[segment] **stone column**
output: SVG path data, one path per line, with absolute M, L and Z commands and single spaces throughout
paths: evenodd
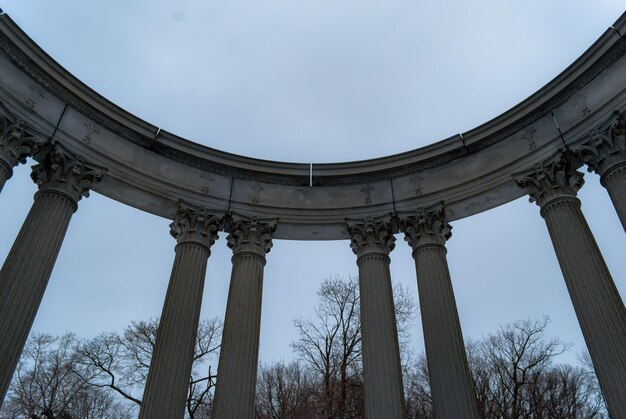
M 416 267 L 420 306 L 432 397 L 435 415 L 439 418 L 478 418 L 474 388 L 469 368 L 447 261 L 445 243 L 451 236 L 451 227 L 446 221 L 444 208 L 439 207 L 427 212 L 422 209 L 414 216 L 400 218 L 405 234 L 405 239 L 412 248 Z
M 215 398 L 214 417 L 218 419 L 230 418 L 249 419 L 254 417 L 260 329 L 263 277 L 263 271 L 266 261 L 265 255 L 269 252 L 272 246 L 272 238 L 276 227 L 276 223 L 263 223 L 254 218 L 247 220 L 234 216 L 231 221 L 230 232 L 227 238 L 228 245 L 233 251 L 232 264 L 233 264 L 219 359 Z
M 39 186 L 39 191 L 35 194 L 34 203 L 12 247 L 0 272 L 0 404 L 4 397 L 41 301 L 71 218 L 80 199 L 87 196 L 92 185 L 100 180 L 103 174 L 103 170 L 92 167 L 79 158 L 74 157 L 55 144 L 41 163 L 34 166 L 31 177 Z
M 358 223 L 348 223 L 347 228 L 351 238 L 351 248 L 357 256 L 359 275 L 364 383 L 365 414 L 369 419 L 380 418 L 404 418 L 404 396 L 395 312 L 389 266 L 390 262 L 389 253 L 394 248 L 395 238 L 392 232 L 391 217 L 375 222 L 370 218 Z
M 626 230 L 626 115 L 622 113 L 616 113 L 606 128 L 591 133 L 589 141 L 573 150 L 582 162 L 588 165 L 588 169 L 600 175 L 600 182 L 607 190 L 624 229 Z
M 533 174 L 517 179 L 518 184 L 529 192 L 531 202 L 536 202 L 541 208 L 540 212 L 545 221 L 583 334 L 595 368 L 611 417 L 619 418 L 626 417 L 626 310 L 590 229 L 580 208 L 580 202 L 576 196 L 578 191 L 583 184 L 583 174 L 575 170 L 568 155 L 560 153 L 555 160 L 544 165 L 537 165 Z
M 141 407 L 140 418 L 150 419 L 167 418 L 183 418 L 187 399 L 200 313 L 208 258 L 210 254 L 210 248 L 218 237 L 217 232 L 222 228 L 224 217 L 219 215 L 208 215 L 204 208 L 196 209 L 181 203 L 174 220 L 170 226 L 172 235 L 177 241 L 176 254 L 158 330 L 155 345 Z
M 27 158 L 36 153 L 43 145 L 45 140 L 26 135 L 23 123 L 19 122 L 10 124 L 4 115 L 0 114 L 0 191 L 2 191 L 4 185 L 8 179 L 10 179 L 13 173 L 13 168 L 20 163 L 25 163 Z

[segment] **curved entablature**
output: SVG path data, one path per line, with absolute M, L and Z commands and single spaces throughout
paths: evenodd
M 209 148 L 178 137 L 136 117 L 107 100 L 76 79 L 43 51 L 5 14 L 0 16 L 0 111 L 10 119 L 23 121 L 30 134 L 43 138 L 53 138 L 71 152 L 108 171 L 94 190 L 118 201 L 167 218 L 174 218 L 179 200 L 217 212 L 233 212 L 246 216 L 280 220 L 274 237 L 286 239 L 343 239 L 348 237 L 344 220 L 408 212 L 445 202 L 448 220 L 463 218 L 506 203 L 525 194 L 514 181 L 514 177 L 553 157 L 561 149 L 579 145 L 589 140 L 590 131 L 607 128 L 613 112 L 626 110 L 626 37 L 626 14 L 597 40 L 581 57 L 547 85 L 512 109 L 473 130 L 418 149 L 390 156 L 354 162 L 319 164 L 274 162 L 241 156 Z

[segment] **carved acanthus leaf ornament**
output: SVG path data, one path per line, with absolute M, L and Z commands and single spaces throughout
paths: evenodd
M 25 131 L 25 127 L 23 123 L 19 121 L 12 124 L 4 114 L 0 113 L 0 164 L 5 165 L 8 171 L 19 164 L 24 164 L 27 158 L 35 154 L 45 143 L 45 139 L 35 137 L 28 135 Z
M 83 197 L 88 197 L 90 188 L 101 180 L 105 173 L 104 169 L 93 166 L 87 163 L 83 158 L 74 156 L 65 151 L 60 145 L 55 143 L 51 147 L 41 162 L 33 166 L 31 176 L 33 180 L 39 187 L 39 191 L 55 191 L 70 197 L 76 204 Z
M 555 199 L 567 197 L 576 197 L 578 191 L 584 184 L 583 174 L 575 169 L 573 157 L 565 152 L 559 152 L 555 159 L 547 163 L 536 165 L 534 173 L 516 179 L 517 184 L 526 190 L 530 197 L 530 202 L 535 202 L 541 207 Z
M 588 165 L 588 171 L 593 171 L 602 176 L 612 169 L 626 164 L 626 112 L 616 112 L 613 116 L 608 125 L 602 129 L 593 130 L 589 135 L 589 140 L 585 143 L 574 150 L 578 158 L 583 162 Z
M 173 221 L 170 225 L 170 234 L 176 239 L 178 243 L 189 242 L 195 242 L 210 248 L 218 238 L 218 232 L 223 228 L 225 215 L 220 215 L 210 214 L 204 207 L 196 208 L 179 201 L 176 215 Z
M 435 244 L 443 246 L 450 237 L 452 228 L 447 222 L 444 207 L 441 205 L 431 209 L 418 208 L 416 216 L 400 216 L 399 218 L 405 234 L 405 239 L 414 251 L 424 245 L 430 245 Z
M 253 216 L 248 219 L 233 215 L 230 222 L 230 233 L 227 237 L 227 246 L 232 249 L 233 254 L 244 252 L 251 252 L 264 257 L 266 253 L 270 252 L 273 244 L 272 239 L 277 226 L 276 222 L 261 222 L 258 218 Z
M 347 222 L 347 228 L 351 241 L 350 246 L 354 253 L 359 257 L 368 253 L 382 253 L 388 255 L 395 247 L 395 240 L 391 224 L 392 220 L 390 216 L 379 220 L 374 220 L 370 217 L 358 222 Z

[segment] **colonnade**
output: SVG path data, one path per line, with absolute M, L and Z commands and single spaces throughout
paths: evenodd
M 140 413 L 141 418 L 183 418 L 207 264 L 211 248 L 221 230 L 228 230 L 227 244 L 233 250 L 232 269 L 219 365 L 214 418 L 253 418 L 254 411 L 264 267 L 278 220 L 264 220 L 227 213 L 216 213 L 180 201 L 170 232 L 177 242 L 174 261 Z M 397 220 L 414 255 L 426 351 L 435 415 L 442 418 L 478 417 L 471 375 L 469 370 L 446 255 L 446 241 L 452 236 L 443 204 L 406 214 L 395 214 L 379 219 L 349 220 L 346 227 L 359 271 L 363 349 L 365 408 L 368 418 L 401 418 L 405 416 L 402 379 L 390 273 L 390 253 L 395 245 L 394 224 Z M 626 417 L 626 310 L 580 207 L 577 191 L 583 184 L 583 175 L 575 169 L 583 163 L 600 175 L 622 223 L 626 228 L 626 127 L 623 115 L 617 115 L 608 130 L 593 136 L 579 147 L 560 151 L 555 157 L 510 180 L 526 190 L 544 218 L 605 398 L 612 417 Z M 12 168 L 37 152 L 39 163 L 33 167 L 32 177 L 39 187 L 31 209 L 0 271 L 0 403 L 4 398 L 36 314 L 73 213 L 81 200 L 106 174 L 106 170 L 93 165 L 54 142 L 45 143 L 27 135 L 20 124 L 7 125 L 0 139 L 0 189 L 11 176 Z

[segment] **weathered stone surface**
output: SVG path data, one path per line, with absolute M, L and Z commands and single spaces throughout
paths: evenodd
M 626 113 L 616 112 L 606 126 L 599 130 L 593 130 L 589 135 L 590 139 L 585 143 L 575 148 L 574 151 L 581 161 L 588 165 L 588 169 L 600 175 L 600 182 L 607 190 L 623 226 L 626 231 Z
M 266 261 L 265 256 L 272 246 L 272 236 L 277 227 L 274 222 L 262 222 L 255 218 L 249 219 L 233 216 L 231 220 L 230 233 L 227 239 L 229 247 L 233 250 L 232 269 L 218 368 L 218 377 L 216 385 L 214 417 L 218 419 L 231 418 L 253 418 L 258 360 L 264 265 Z
M 171 225 L 171 235 L 177 239 L 176 254 L 158 330 L 156 342 L 141 406 L 140 417 L 148 419 L 169 418 L 183 418 L 187 398 L 202 300 L 207 264 L 211 246 L 218 237 L 217 232 L 223 227 L 224 215 L 211 215 L 203 208 L 194 208 L 180 202 L 176 217 Z
M 597 244 L 580 208 L 580 202 L 575 194 L 582 183 L 582 174 L 574 170 L 567 158 L 561 152 L 556 158 L 545 165 L 537 168 L 535 172 L 518 180 L 519 185 L 526 188 L 531 197 L 541 208 L 541 214 L 545 221 L 584 337 L 611 417 L 619 418 L 626 417 L 626 328 L 626 310 Z
M 44 139 L 32 136 L 26 133 L 24 123 L 20 122 L 11 123 L 5 114 L 0 110 L 0 192 L 6 181 L 11 178 L 13 167 L 21 163 L 25 163 L 27 158 L 36 153 L 45 143 Z
M 380 220 L 367 219 L 360 222 L 348 222 L 347 229 L 351 238 L 350 246 L 357 257 L 357 263 L 359 271 L 360 309 L 362 333 L 364 387 L 365 403 L 365 415 L 369 418 L 405 418 L 404 405 L 404 397 L 396 322 L 391 280 L 389 268 L 390 261 L 389 254 L 394 247 L 395 238 L 392 232 L 390 216 Z
M 434 410 L 437 418 L 478 418 L 472 379 L 468 365 L 456 304 L 446 257 L 445 243 L 451 236 L 451 226 L 447 223 L 443 205 L 429 210 L 419 209 L 415 216 L 401 216 L 400 220 L 405 234 L 405 239 L 412 248 L 416 267 L 420 306 L 426 352 Z
M 60 146 L 56 145 L 44 159 L 42 163 L 33 167 L 33 178 L 38 180 L 39 190 L 35 195 L 35 201 L 0 271 L 0 373 L 0 402 L 3 400 L 44 293 L 71 218 L 80 198 L 87 195 L 88 189 L 101 179 L 102 171 L 66 153 Z

